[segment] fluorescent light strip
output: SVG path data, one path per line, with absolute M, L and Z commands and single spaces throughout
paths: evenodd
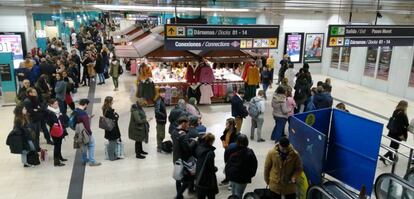
M 94 8 L 97 8 L 103 10 L 127 10 L 148 11 L 175 11 L 175 7 L 163 7 L 143 6 L 139 6 L 119 5 L 93 5 Z M 202 11 L 211 12 L 248 12 L 251 10 L 247 9 L 242 9 L 222 8 L 210 8 L 202 7 L 201 9 Z M 200 9 L 201 8 L 191 7 L 177 7 L 177 11 L 199 11 Z

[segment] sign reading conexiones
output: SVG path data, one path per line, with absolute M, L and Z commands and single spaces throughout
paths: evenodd
M 275 49 L 278 47 L 279 29 L 279 25 L 187 25 L 189 24 L 183 25 L 177 24 L 171 25 L 167 24 L 164 29 L 165 39 L 165 50 L 228 50 L 251 49 Z
M 378 46 L 413 46 L 414 42 L 414 26 L 396 25 L 329 25 L 327 47 L 355 47 Z

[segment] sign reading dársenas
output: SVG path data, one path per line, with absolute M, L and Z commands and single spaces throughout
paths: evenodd
M 187 25 L 181 25 L 177 24 L 171 25 L 167 24 L 164 28 L 165 40 L 165 49 L 170 50 L 221 50 L 256 49 L 275 49 L 278 47 L 279 27 L 278 25 Z
M 414 26 L 396 25 L 331 25 L 329 27 L 328 36 L 327 47 L 355 47 L 378 46 L 412 46 L 414 43 Z

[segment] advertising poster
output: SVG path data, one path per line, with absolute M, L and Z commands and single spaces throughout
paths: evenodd
M 304 58 L 304 62 L 307 63 L 321 63 L 322 61 L 322 48 L 324 40 L 324 34 L 322 33 L 307 33 L 306 36 L 305 53 Z
M 285 36 L 285 43 L 284 54 L 286 54 L 290 57 L 292 62 L 295 63 L 300 63 L 302 59 L 302 55 L 303 49 L 302 50 L 304 35 L 304 33 L 286 33 Z
M 20 63 L 24 60 L 24 52 L 22 39 L 22 35 L 18 34 L 10 33 L 0 33 L 0 43 L 9 43 L 11 48 L 10 49 L 12 53 L 13 51 L 13 56 L 14 68 L 18 68 Z

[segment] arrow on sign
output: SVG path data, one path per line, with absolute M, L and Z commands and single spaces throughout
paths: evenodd
M 175 31 L 172 27 L 167 31 L 171 33 L 169 34 L 173 34 Z

